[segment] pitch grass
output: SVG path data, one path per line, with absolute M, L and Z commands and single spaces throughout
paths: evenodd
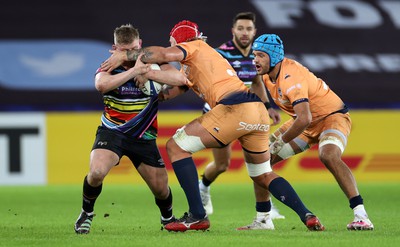
M 309 209 L 319 216 L 326 227 L 326 232 L 308 232 L 294 212 L 275 199 L 274 202 L 287 219 L 274 221 L 276 229 L 272 231 L 238 231 L 234 228 L 250 223 L 255 214 L 254 205 L 254 197 L 251 184 L 216 184 L 212 188 L 212 196 L 215 212 L 210 216 L 211 228 L 207 231 L 191 231 L 180 233 L 162 231 L 159 222 L 159 213 L 149 189 L 144 185 L 104 185 L 103 191 L 96 204 L 96 213 L 90 235 L 78 235 L 74 233 L 73 225 L 80 211 L 81 203 L 81 186 L 44 186 L 30 187 L 22 186 L 0 187 L 0 246 L 159 246 L 166 247 L 189 246 L 308 246 L 360 246 L 365 247 L 400 246 L 400 188 L 399 184 L 360 184 L 359 187 L 364 197 L 364 202 L 376 229 L 372 231 L 361 232 L 347 231 L 346 226 L 353 216 L 346 199 L 336 184 L 297 184 L 293 185 Z M 177 185 L 172 185 L 174 200 L 174 214 L 180 217 L 188 207 L 182 189 Z

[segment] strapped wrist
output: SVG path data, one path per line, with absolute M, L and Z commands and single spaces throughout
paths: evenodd
M 276 142 L 277 140 L 277 142 L 282 144 L 282 145 L 286 144 L 285 140 L 284 142 L 282 138 L 283 136 L 283 134 L 280 134 L 277 138 Z
M 267 110 L 271 108 L 271 106 L 270 102 L 264 102 L 264 106 L 265 106 Z

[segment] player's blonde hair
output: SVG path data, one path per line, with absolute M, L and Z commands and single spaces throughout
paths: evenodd
M 131 24 L 124 24 L 126 25 L 122 25 L 114 30 L 114 43 L 117 44 L 123 45 L 132 43 L 133 41 L 140 38 L 138 29 L 133 27 Z

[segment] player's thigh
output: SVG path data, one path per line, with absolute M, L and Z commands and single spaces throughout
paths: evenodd
M 122 141 L 123 137 L 112 131 L 100 126 L 97 131 L 95 140 L 92 149 L 90 156 L 90 170 L 98 172 L 107 173 L 111 168 L 119 163 L 120 158 L 122 155 Z
M 229 165 L 232 151 L 232 143 L 231 143 L 226 146 L 219 148 L 213 148 L 212 151 L 214 159 L 214 162 L 216 166 L 227 166 Z
M 213 136 L 222 143 L 226 145 L 237 139 L 250 133 L 259 131 L 260 132 L 268 133 L 269 129 L 269 122 L 268 113 L 262 103 L 258 102 L 250 102 L 234 105 L 218 105 L 210 111 L 199 118 L 201 125 Z
M 119 156 L 114 152 L 110 150 L 106 149 L 102 149 L 98 148 L 99 149 L 93 149 L 91 153 L 90 154 L 90 169 L 99 169 L 103 168 L 105 170 L 109 170 L 113 167 L 119 163 Z
M 165 167 L 156 167 L 148 165 L 144 163 L 141 163 L 137 168 L 137 170 L 140 175 L 149 187 L 154 194 L 164 194 L 168 192 L 168 176 L 167 171 Z
M 341 151 L 343 153 L 346 146 L 347 146 L 348 136 L 351 131 L 351 120 L 349 114 L 344 114 L 339 113 L 328 116 L 322 123 L 321 126 L 321 130 L 319 138 L 319 144 L 320 152 L 323 147 L 328 144 L 332 144 L 338 147 Z

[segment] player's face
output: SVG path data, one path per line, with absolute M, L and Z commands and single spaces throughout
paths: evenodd
M 258 51 L 253 51 L 254 57 L 254 59 L 253 60 L 256 68 L 257 74 L 262 75 L 266 74 L 269 71 L 270 67 L 270 58 L 268 54 L 264 52 Z
M 247 48 L 251 45 L 256 34 L 256 29 L 254 25 L 253 21 L 244 19 L 239 19 L 232 28 L 232 32 L 233 38 L 238 46 L 243 49 Z
M 136 39 L 131 42 L 132 43 L 124 44 L 117 44 L 113 45 L 113 49 L 121 51 L 128 51 L 138 49 L 140 49 L 142 44 L 142 40 L 140 39 Z

